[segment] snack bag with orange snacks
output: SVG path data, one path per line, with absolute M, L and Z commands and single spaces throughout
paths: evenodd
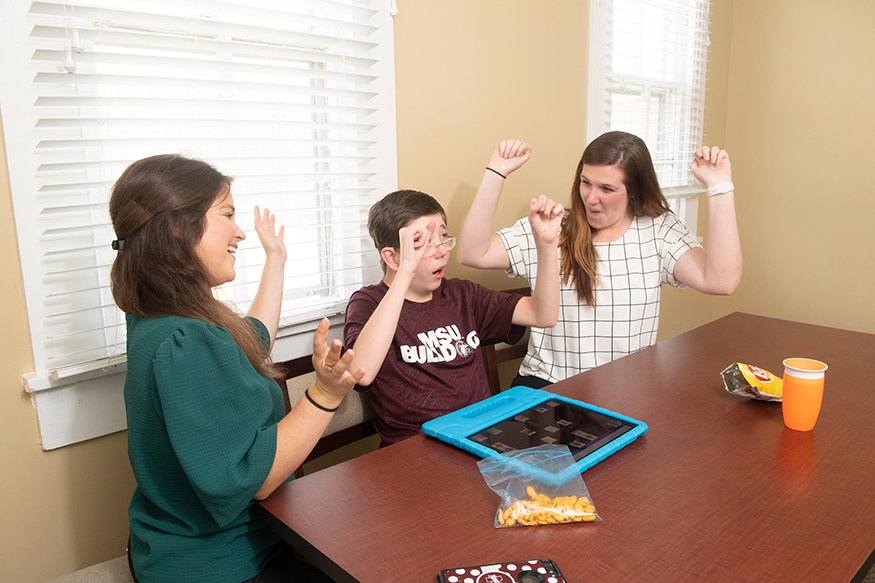
M 532 471 L 521 471 L 519 462 L 535 465 L 549 473 L 562 473 L 575 463 L 568 446 L 546 445 L 506 453 L 500 457 L 490 457 L 477 463 L 488 486 L 502 498 L 493 522 L 496 528 L 600 521 L 588 491 L 579 472 L 570 472 L 571 478 L 560 484 L 550 484 L 539 482 Z

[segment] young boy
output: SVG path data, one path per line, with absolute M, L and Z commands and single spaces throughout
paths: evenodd
M 559 301 L 558 234 L 564 208 L 545 197 L 531 200 L 529 219 L 536 234 L 539 277 L 531 298 L 498 292 L 465 280 L 444 278 L 444 269 L 456 240 L 448 235 L 445 211 L 433 197 L 417 191 L 405 190 L 391 193 L 370 208 L 368 229 L 381 256 L 384 279 L 378 284 L 364 287 L 353 294 L 348 304 L 344 334 L 345 345 L 356 350 L 350 369 L 364 368 L 366 372 L 356 388 L 366 393 L 374 410 L 376 428 L 385 444 L 392 444 L 420 433 L 422 423 L 491 396 L 478 348 L 482 342 L 502 341 L 512 343 L 520 340 L 526 326 L 551 327 L 557 322 Z

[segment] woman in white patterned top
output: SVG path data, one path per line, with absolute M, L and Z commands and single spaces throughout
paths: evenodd
M 544 386 L 655 344 L 661 285 L 688 286 L 708 294 L 726 295 L 734 292 L 742 275 L 742 255 L 735 214 L 729 155 L 718 147 L 697 149 L 691 165 L 693 176 L 707 188 L 709 249 L 707 253 L 672 212 L 659 187 L 652 160 L 644 141 L 632 134 L 614 131 L 602 135 L 587 146 L 576 169 L 570 208 L 562 224 L 559 253 L 561 285 L 560 315 L 557 325 L 548 329 L 532 328 L 528 351 L 513 385 Z M 461 263 L 485 269 L 504 268 L 510 277 L 525 277 L 534 289 L 537 273 L 531 230 L 525 218 L 493 235 L 490 230 L 505 179 L 529 159 L 531 148 L 517 140 L 502 141 L 492 156 L 460 235 Z

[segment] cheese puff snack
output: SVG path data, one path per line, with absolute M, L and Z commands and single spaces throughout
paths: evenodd
M 487 458 L 477 464 L 488 486 L 502 498 L 494 519 L 495 528 L 589 522 L 600 520 L 581 475 L 573 471 L 573 477 L 561 484 L 556 485 L 538 482 L 536 478 L 537 472 L 520 471 L 519 460 L 523 459 L 526 463 L 537 465 L 546 472 L 559 472 L 564 464 L 573 465 L 574 460 L 567 446 L 546 445 L 507 453 L 500 458 Z

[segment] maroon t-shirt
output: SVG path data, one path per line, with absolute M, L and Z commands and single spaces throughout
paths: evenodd
M 491 396 L 480 351 L 481 343 L 518 342 L 525 331 L 525 327 L 512 325 L 512 315 L 521 296 L 494 291 L 472 282 L 458 279 L 444 279 L 430 301 L 419 303 L 405 299 L 391 346 L 380 370 L 370 386 L 356 388 L 366 393 L 374 410 L 376 428 L 386 445 L 417 435 L 425 422 Z M 353 294 L 347 307 L 344 340 L 346 347 L 354 348 L 358 336 L 389 288 L 384 282 L 364 287 Z

